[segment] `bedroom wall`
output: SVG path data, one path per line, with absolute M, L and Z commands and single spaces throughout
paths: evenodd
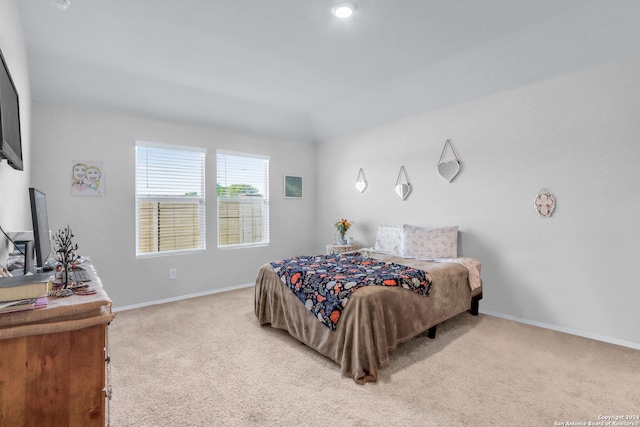
M 30 173 L 30 137 L 31 119 L 30 90 L 26 49 L 22 28 L 15 0 L 0 0 L 0 48 L 8 67 L 19 96 L 20 105 L 21 128 L 24 171 L 18 171 L 9 166 L 6 160 L 0 161 L 0 226 L 7 232 L 31 229 L 30 221 L 28 192 Z M 9 241 L 0 233 L 0 265 L 5 264 L 9 249 Z
M 313 248 L 315 213 L 314 145 L 310 144 L 127 115 L 35 102 L 33 106 L 33 185 L 47 194 L 50 227 L 53 232 L 70 225 L 76 237 L 80 253 L 91 257 L 116 308 L 129 307 L 254 283 L 259 266 L 271 260 L 308 252 Z M 136 140 L 206 147 L 207 251 L 202 254 L 136 259 L 135 247 L 134 145 Z M 270 156 L 270 220 L 271 242 L 269 247 L 217 250 L 216 198 L 216 152 L 218 148 Z M 105 197 L 71 197 L 70 192 L 72 160 L 103 161 Z M 283 199 L 283 178 L 285 174 L 303 177 L 303 199 Z M 169 268 L 177 268 L 177 280 L 169 280 Z
M 356 223 L 349 233 L 365 246 L 373 246 L 378 224 L 407 224 L 427 226 L 460 225 L 462 255 L 476 258 L 483 263 L 484 296 L 481 311 L 607 341 L 640 348 L 640 311 L 636 309 L 640 294 L 635 266 L 639 233 L 640 193 L 636 187 L 640 179 L 640 121 L 636 120 L 640 105 L 640 58 L 633 58 L 534 84 L 487 98 L 414 117 L 322 143 L 318 149 L 318 251 L 333 238 L 333 223 L 343 216 Z M 461 159 L 462 170 L 451 184 L 438 175 L 436 167 L 446 138 L 451 139 Z M 540 218 L 533 208 L 533 199 L 544 186 L 556 197 L 557 206 L 552 218 Z M 400 166 L 404 165 L 414 190 L 404 202 L 395 194 L 394 189 Z M 362 195 L 354 187 L 359 168 L 363 167 L 369 186 Z

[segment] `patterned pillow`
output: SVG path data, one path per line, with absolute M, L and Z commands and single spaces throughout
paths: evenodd
M 374 249 L 377 252 L 400 256 L 401 250 L 402 226 L 383 225 L 379 225 L 376 238 Z
M 454 226 L 441 228 L 433 228 L 419 227 L 408 225 L 402 225 L 401 256 L 405 258 L 457 258 L 457 246 L 458 226 Z

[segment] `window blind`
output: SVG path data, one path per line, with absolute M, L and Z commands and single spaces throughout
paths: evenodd
M 205 176 L 205 161 L 206 149 L 201 148 L 136 141 L 136 256 L 204 251 L 206 247 Z
M 218 211 L 218 248 L 265 245 L 269 243 L 269 157 L 258 155 L 217 150 L 217 189 Z

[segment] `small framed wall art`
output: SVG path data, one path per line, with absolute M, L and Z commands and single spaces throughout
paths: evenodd
M 536 211 L 541 218 L 547 218 L 551 216 L 555 208 L 555 198 L 547 189 L 543 188 L 536 196 L 534 200 L 534 207 Z
M 92 197 L 104 195 L 104 174 L 103 163 L 100 161 L 72 160 L 71 181 L 71 196 L 85 196 Z
M 294 176 L 290 176 L 284 175 L 284 198 L 302 198 L 303 192 L 302 177 Z

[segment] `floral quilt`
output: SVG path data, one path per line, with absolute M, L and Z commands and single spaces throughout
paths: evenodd
M 332 330 L 336 329 L 337 322 L 352 293 L 360 287 L 372 285 L 387 286 L 399 286 L 428 297 L 431 286 L 431 279 L 428 273 L 414 268 L 393 263 L 379 261 L 365 256 L 358 252 L 343 254 L 319 256 L 304 256 L 276 261 L 270 263 L 276 273 L 310 311 L 324 324 Z

